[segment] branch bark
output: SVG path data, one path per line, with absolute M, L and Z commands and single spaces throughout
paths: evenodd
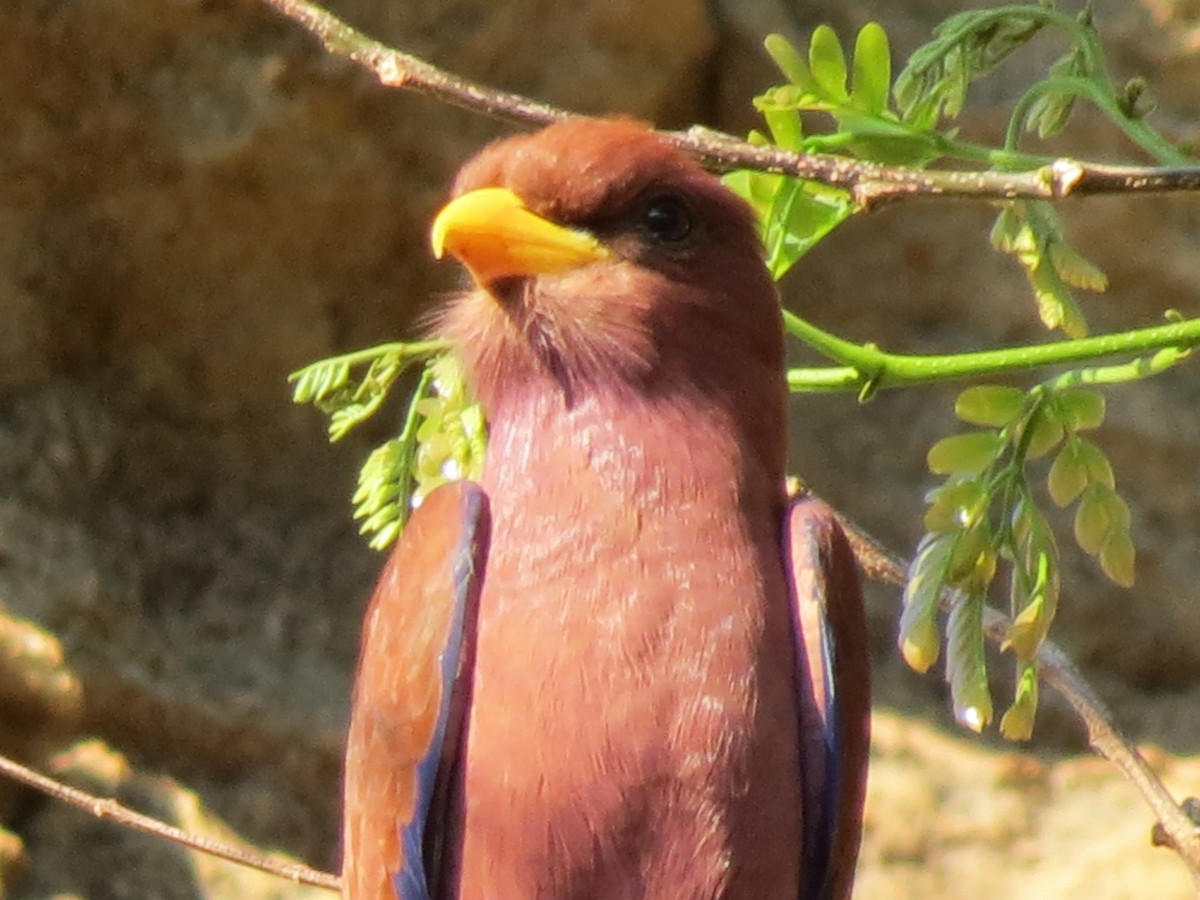
M 337 876 L 297 863 L 292 863 L 265 855 L 251 848 L 231 845 L 189 832 L 131 809 L 109 798 L 102 798 L 70 786 L 33 770 L 7 757 L 0 756 L 0 773 L 52 797 L 82 810 L 99 819 L 108 819 L 123 826 L 232 862 L 260 870 L 294 882 L 340 891 L 341 881 Z
M 1021 199 L 1057 200 L 1068 197 L 1120 193 L 1156 193 L 1200 190 L 1200 167 L 1145 167 L 1100 165 L 1062 158 L 1040 168 L 1019 172 L 919 169 L 880 165 L 832 155 L 810 154 L 754 145 L 722 132 L 696 127 L 683 132 L 667 132 L 668 140 L 716 171 L 747 169 L 794 176 L 846 189 L 864 210 L 911 197 L 936 197 L 1004 200 Z M 484 86 L 445 71 L 425 61 L 375 41 L 308 0 L 263 0 L 266 4 L 302 26 L 321 41 L 327 52 L 354 62 L 371 72 L 385 86 L 413 91 L 456 106 L 516 123 L 542 126 L 574 116 L 569 111 L 522 96 Z

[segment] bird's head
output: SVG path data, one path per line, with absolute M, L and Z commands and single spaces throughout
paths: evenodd
M 452 199 L 438 214 L 431 232 L 434 254 L 456 256 L 470 273 L 475 286 L 448 307 L 441 330 L 458 343 L 485 409 L 513 391 L 527 392 L 532 384 L 553 384 L 568 402 L 589 391 L 631 389 L 645 397 L 690 390 L 734 403 L 754 403 L 757 397 L 743 396 L 752 384 L 777 393 L 783 378 L 782 333 L 775 289 L 764 267 L 752 211 L 715 178 L 645 125 L 622 119 L 573 119 L 534 133 L 501 140 L 484 149 L 464 166 L 455 182 Z

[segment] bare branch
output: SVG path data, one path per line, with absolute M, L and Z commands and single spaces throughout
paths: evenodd
M 1114 764 L 1139 791 L 1157 818 L 1153 834 L 1154 843 L 1175 849 L 1187 866 L 1200 889 L 1200 827 L 1189 813 L 1196 801 L 1177 802 L 1133 744 L 1121 733 L 1107 708 L 1064 652 L 1048 639 L 1042 643 L 1037 654 L 1039 676 L 1066 699 L 1085 726 L 1089 743 L 1094 751 Z M 839 514 L 839 518 L 849 538 L 860 566 L 870 579 L 903 587 L 907 578 L 908 564 L 852 522 Z M 1008 617 L 993 608 L 985 608 L 984 627 L 989 639 L 997 645 L 1002 644 L 1012 624 Z M 948 611 L 953 604 L 953 591 L 945 590 L 941 598 L 941 606 Z
M 754 145 L 722 132 L 695 127 L 687 131 L 666 133 L 672 143 L 716 171 L 746 169 L 789 175 L 847 189 L 864 210 L 911 197 L 949 197 L 983 199 L 1061 199 L 1071 196 L 1123 193 L 1157 193 L 1200 190 L 1200 168 L 1183 167 L 1166 168 L 1098 165 L 1062 158 L 1037 169 L 1020 172 L 929 170 L 880 165 L 832 155 L 810 154 Z M 352 60 L 373 73 L 383 85 L 413 91 L 453 105 L 519 123 L 543 125 L 570 118 L 574 113 L 518 95 L 476 84 L 370 38 L 308 0 L 262 0 L 315 35 L 331 54 Z
M 192 849 L 299 883 L 340 892 L 341 878 L 298 863 L 286 862 L 244 847 L 238 847 L 188 832 L 133 810 L 111 799 L 98 797 L 41 774 L 6 757 L 0 755 L 0 773 L 87 812 L 96 818 L 105 819 Z
M 368 37 L 317 5 L 303 0 L 263 0 L 270 6 L 301 25 L 320 40 L 329 53 L 351 60 L 373 73 L 383 86 L 409 90 L 458 107 L 519 123 L 544 125 L 572 117 L 569 112 L 525 97 L 477 84 L 444 71 L 414 56 L 398 51 Z

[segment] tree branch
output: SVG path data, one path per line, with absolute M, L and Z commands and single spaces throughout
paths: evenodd
M 101 798 L 39 773 L 4 756 L 0 756 L 0 773 L 101 819 L 107 819 L 149 835 L 298 883 L 340 891 L 342 881 L 337 876 L 311 868 L 303 864 L 287 862 L 258 852 L 250 848 L 234 846 L 184 830 L 133 810 L 109 798 Z
M 786 309 L 783 314 L 786 331 L 840 365 L 836 367 L 790 369 L 787 374 L 789 388 L 794 392 L 811 391 L 855 390 L 865 397 L 886 389 L 972 377 L 977 378 L 1011 371 L 1094 361 L 1101 358 L 1129 354 L 1145 354 L 1125 363 L 1066 375 L 1071 383 L 1119 383 L 1152 376 L 1183 361 L 1200 341 L 1200 319 L 1189 319 L 1145 328 L 1049 343 L 933 356 L 888 353 L 872 343 L 857 344 L 823 330 Z
M 270 6 L 302 26 L 320 40 L 330 54 L 351 60 L 371 72 L 384 86 L 409 90 L 448 104 L 517 123 L 545 125 L 572 117 L 570 112 L 519 95 L 477 84 L 444 71 L 414 56 L 398 51 L 368 37 L 319 6 L 306 0 L 263 0 Z
M 1089 164 L 1063 157 L 1037 169 L 1019 172 L 928 170 L 882 165 L 826 154 L 808 154 L 750 144 L 726 133 L 697 127 L 685 131 L 665 133 L 669 141 L 716 171 L 746 169 L 789 175 L 847 189 L 859 205 L 868 210 L 889 202 L 914 197 L 945 197 L 987 199 L 1061 199 L 1071 196 L 1123 193 L 1155 193 L 1200 190 L 1200 167 L 1144 167 Z M 266 4 L 302 26 L 320 40 L 329 53 L 353 61 L 373 73 L 383 86 L 410 90 L 456 106 L 517 123 L 545 125 L 572 117 L 574 113 L 529 98 L 474 83 L 370 38 L 308 0 L 263 0 Z
M 1196 803 L 1192 798 L 1178 803 L 1136 748 L 1120 731 L 1109 711 L 1064 652 L 1053 641 L 1046 640 L 1038 647 L 1037 658 L 1039 676 L 1065 698 L 1085 726 L 1090 747 L 1098 754 L 1113 763 L 1139 791 L 1157 818 L 1152 834 L 1153 843 L 1174 848 L 1186 864 L 1200 890 L 1200 827 L 1189 813 Z M 909 566 L 903 559 L 884 548 L 881 543 L 839 513 L 839 519 L 850 541 L 859 564 L 867 577 L 885 584 L 904 586 Z M 1010 619 L 995 609 L 985 608 L 984 629 L 990 641 L 999 646 L 1004 642 L 1012 624 Z M 939 603 L 946 612 L 954 605 L 954 591 L 944 590 Z

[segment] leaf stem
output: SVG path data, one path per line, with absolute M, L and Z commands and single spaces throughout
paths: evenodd
M 1064 76 L 1037 82 L 1016 102 L 1008 124 L 1005 139 L 1005 147 L 1015 154 L 1021 131 L 1025 124 L 1027 111 L 1041 97 L 1048 94 L 1069 94 L 1089 100 L 1134 143 L 1159 162 L 1171 165 L 1187 165 L 1196 162 L 1193 158 L 1177 149 L 1139 118 L 1129 116 L 1120 106 L 1109 85 L 1099 83 L 1093 78 Z
M 413 493 L 414 463 L 418 447 L 417 434 L 421 421 L 420 402 L 427 393 L 434 376 L 434 365 L 426 364 L 414 388 L 401 431 L 398 437 L 400 444 L 400 455 L 397 463 L 397 467 L 401 505 L 398 517 L 400 527 L 406 524 L 411 512 L 411 498 Z
M 880 389 L 977 377 L 1046 366 L 1084 362 L 1110 356 L 1156 352 L 1152 356 L 1102 368 L 1064 374 L 1064 384 L 1118 383 L 1155 374 L 1179 362 L 1190 348 L 1200 344 L 1200 319 L 1192 319 L 1129 331 L 1051 343 L 957 354 L 931 356 L 891 354 L 872 344 L 857 344 L 824 331 L 791 312 L 783 311 L 786 331 L 837 363 L 839 367 L 791 369 L 787 374 L 790 391 L 801 392 L 858 390 L 865 398 Z
M 337 363 L 351 367 L 373 362 L 377 359 L 391 354 L 400 359 L 417 359 L 432 356 L 450 349 L 450 342 L 439 339 L 410 342 L 389 342 L 349 353 L 324 359 L 304 367 L 289 374 L 288 379 L 289 383 L 294 383 L 307 371 L 316 367 L 322 367 Z

